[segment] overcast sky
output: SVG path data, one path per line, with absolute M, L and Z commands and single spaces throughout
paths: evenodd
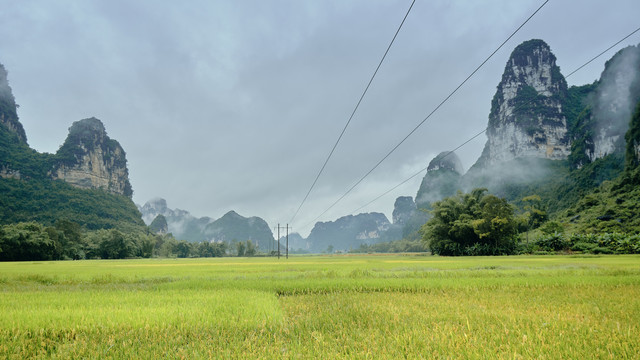
M 412 1 L 408 0 L 314 0 L 142 1 L 120 0 L 88 1 L 0 0 L 0 63 L 4 64 L 19 108 L 18 113 L 32 148 L 42 152 L 55 152 L 63 142 L 73 121 L 94 116 L 102 120 L 110 137 L 120 142 L 126 152 L 135 203 L 142 204 L 154 197 L 166 198 L 169 207 L 189 210 L 194 216 L 218 218 L 231 209 L 245 216 L 261 216 L 271 225 L 289 222 L 315 178 Z M 460 83 L 544 1 L 538 0 L 450 1 L 418 0 L 365 98 L 312 193 L 292 225 L 306 237 L 315 219 L 372 167 Z M 565 75 L 640 26 L 640 0 L 552 0 L 454 96 L 368 178 L 319 220 L 326 221 L 347 215 L 421 169 L 439 152 L 454 148 L 486 127 L 491 100 L 512 49 L 523 41 L 537 37 L 548 43 Z M 624 46 L 640 43 L 640 32 L 567 80 L 570 85 L 582 85 L 597 80 L 607 59 Z M 383 212 L 390 218 L 396 196 L 415 196 L 423 174 L 362 210 Z M 484 135 L 457 151 L 466 170 L 477 160 L 486 140 Z

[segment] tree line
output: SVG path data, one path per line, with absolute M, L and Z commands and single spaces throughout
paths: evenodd
M 250 240 L 244 241 L 233 241 L 229 244 L 208 242 L 192 243 L 182 240 L 176 240 L 171 234 L 161 235 L 141 230 L 137 228 L 126 231 L 115 229 L 105 229 L 90 231 L 85 229 L 78 224 L 67 220 L 57 221 L 53 226 L 45 226 L 36 222 L 25 222 L 0 226 L 0 261 L 70 260 L 93 259 L 120 259 L 131 258 L 176 257 L 180 258 L 197 257 L 246 256 L 254 256 L 258 254 L 257 248 Z
M 525 206 L 516 214 L 516 208 L 504 199 L 488 193 L 487 189 L 479 188 L 467 193 L 459 192 L 455 195 L 433 203 L 431 213 L 432 217 L 422 227 L 420 231 L 423 241 L 433 254 L 452 256 L 536 254 L 573 251 L 582 253 L 629 254 L 640 254 L 640 234 L 635 232 L 623 233 L 614 232 L 610 233 L 565 234 L 564 226 L 556 221 L 548 221 L 547 213 L 538 195 L 526 196 L 521 202 Z M 536 236 L 529 240 L 529 234 L 534 229 Z

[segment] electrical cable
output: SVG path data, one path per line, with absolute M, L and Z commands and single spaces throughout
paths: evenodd
M 565 77 L 566 78 L 570 77 L 572 75 L 586 66 L 596 59 L 616 46 L 637 32 L 640 31 L 640 27 L 635 30 L 614 44 L 594 57 L 578 68 Z
M 290 221 L 291 224 L 306 201 L 333 154 L 355 114 L 379 70 L 401 29 L 413 7 L 416 0 L 413 0 L 402 21 L 395 33 L 383 56 L 375 70 L 367 85 L 346 123 L 334 145 L 308 191 Z
M 428 167 L 425 167 L 412 175 L 398 184 L 375 198 L 364 205 L 351 212 L 351 214 L 355 213 L 361 210 L 376 201 L 403 185 L 415 177 L 426 171 Z M 567 75 L 565 79 L 569 78 L 571 76 L 622 42 L 640 30 L 640 28 L 638 28 L 632 32 L 585 63 Z M 440 158 L 440 160 L 444 159 L 451 154 L 487 131 L 487 127 L 470 138 L 454 149 L 450 151 Z M 530 104 L 533 100 L 528 101 L 528 102 L 521 104 L 514 109 L 514 113 Z
M 504 46 L 507 42 L 545 6 L 550 0 L 547 0 L 539 7 L 515 30 L 477 67 L 443 100 L 417 125 L 397 144 L 379 161 L 363 176 L 340 197 L 331 205 L 313 220 L 312 223 L 316 221 L 343 199 L 365 179 L 376 169 L 394 152 L 412 135 L 436 112 L 473 76 Z
M 372 200 L 364 205 L 358 208 L 351 212 L 352 214 L 357 212 L 364 208 L 383 197 L 399 187 L 403 185 L 410 180 L 419 175 L 428 169 L 428 166 L 411 175 L 411 176 L 395 186 Z M 440 158 L 441 160 L 445 158 L 451 154 L 487 131 L 486 127 L 485 129 L 475 135 L 467 140 L 463 143 Z

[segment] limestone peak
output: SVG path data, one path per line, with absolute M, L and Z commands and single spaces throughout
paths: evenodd
M 524 42 L 515 48 L 506 64 L 502 78 L 493 97 L 487 132 L 488 140 L 482 155 L 478 162 L 484 164 L 490 164 L 506 161 L 520 157 L 546 158 L 556 160 L 565 159 L 569 156 L 571 149 L 570 139 L 567 135 L 567 121 L 562 108 L 562 102 L 567 94 L 567 84 L 556 63 L 556 59 L 548 44 L 541 40 L 534 39 Z
M 69 135 L 56 154 L 58 161 L 54 166 L 50 176 L 54 179 L 62 179 L 77 187 L 84 188 L 101 188 L 110 192 L 131 197 L 133 192 L 128 177 L 127 161 L 125 152 L 118 142 L 108 137 L 104 125 L 99 119 L 93 117 L 74 122 L 69 129 Z
M 3 125 L 11 132 L 18 136 L 19 141 L 25 144 L 27 143 L 26 133 L 22 125 L 19 121 L 17 113 L 17 106 L 10 86 L 8 82 L 8 74 L 3 65 L 0 63 L 0 126 Z
M 454 152 L 450 151 L 444 151 L 439 154 L 433 159 L 430 162 L 427 169 L 427 172 L 443 169 L 447 169 L 455 172 L 461 175 L 464 173 L 464 170 L 461 162 L 458 156 Z

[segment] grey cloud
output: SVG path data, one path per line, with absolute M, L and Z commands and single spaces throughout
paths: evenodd
M 0 60 L 6 67 L 30 144 L 40 151 L 55 151 L 64 139 L 71 122 L 94 115 L 104 121 L 110 137 L 118 140 L 127 151 L 134 196 L 139 204 L 157 195 L 197 216 L 219 217 L 232 208 L 246 216 L 263 216 L 269 223 L 286 222 L 294 212 L 323 162 L 411 1 L 335 1 L 313 2 L 287 1 L 193 1 L 187 2 L 127 1 L 3 2 L 0 17 Z M 303 223 L 315 218 L 413 128 L 542 2 L 497 0 L 485 2 L 465 1 L 439 1 L 417 2 L 380 72 L 298 220 Z M 573 69 L 636 27 L 639 3 L 629 0 L 575 2 L 559 0 L 550 3 L 427 123 L 358 188 L 322 220 L 335 220 L 372 199 L 424 166 L 439 152 L 459 145 L 486 125 L 490 102 L 511 50 L 521 41 L 540 37 L 550 44 L 564 73 Z M 363 210 L 384 212 L 390 217 L 396 195 L 415 195 L 421 179 L 417 179 Z M 485 139 L 479 139 L 457 151 L 466 169 L 474 163 L 482 149 Z M 570 84 L 583 84 L 598 79 L 605 57 L 570 79 Z M 637 36 L 619 46 L 640 42 Z

